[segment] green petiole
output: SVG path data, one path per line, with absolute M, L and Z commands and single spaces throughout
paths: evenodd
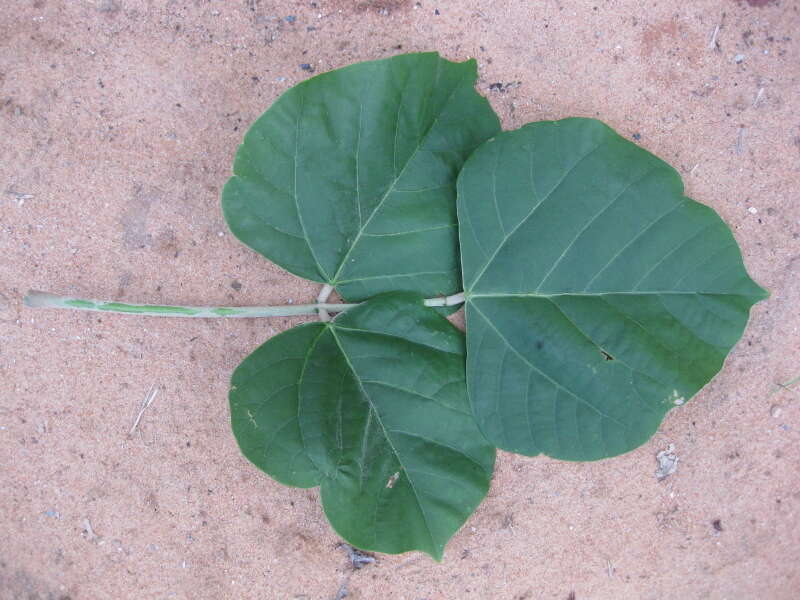
M 315 304 L 273 306 L 216 307 L 199 307 L 122 303 L 62 296 L 40 291 L 30 290 L 24 299 L 24 305 L 33 308 L 51 308 L 106 312 L 126 314 L 143 314 L 155 316 L 207 318 L 239 318 L 272 317 L 303 315 L 315 315 L 342 312 L 358 305 L 356 304 L 334 303 L 319 302 Z M 453 306 L 464 302 L 463 292 L 446 297 L 434 298 L 425 300 L 426 306 Z

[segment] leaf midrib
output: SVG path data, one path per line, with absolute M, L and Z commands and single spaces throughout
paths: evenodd
M 361 391 L 369 404 L 371 413 L 374 413 L 376 421 L 380 426 L 385 438 L 402 469 L 408 473 L 398 451 L 395 447 L 383 422 L 373 402 L 371 397 L 364 387 L 362 381 L 352 363 L 339 338 L 336 333 L 336 326 L 328 326 L 327 328 L 331 333 L 334 339 Z M 421 499 L 412 479 L 407 476 L 407 479 L 417 501 L 424 524 L 432 545 L 432 550 L 438 554 L 439 548 L 434 538 L 432 530 Z
M 584 160 L 598 150 L 601 146 L 610 140 L 604 139 L 598 143 L 588 152 L 579 158 L 573 165 L 569 167 L 558 181 L 536 205 L 508 232 L 504 235 L 502 239 L 473 280 L 470 286 L 470 291 L 477 285 L 499 253 L 508 241 L 536 212 L 566 180 Z M 496 165 L 493 171 L 493 177 L 496 175 Z
M 665 290 L 652 290 L 650 291 L 622 291 L 588 292 L 579 291 L 573 292 L 542 293 L 528 292 L 511 292 L 481 293 L 465 292 L 465 297 L 466 301 L 475 298 L 490 297 L 488 298 L 507 297 L 523 297 L 546 298 L 566 296 L 583 297 L 597 297 L 613 295 L 647 296 L 670 295 L 727 296 L 737 296 L 745 298 L 762 298 L 764 295 L 756 292 L 751 293 L 739 292 L 715 292 L 693 291 Z
M 468 69 L 454 86 L 447 99 L 429 127 L 420 139 L 418 144 L 400 171 L 392 181 L 389 187 L 364 223 L 360 226 L 355 238 L 342 259 L 333 278 L 329 283 L 335 286 L 339 283 L 338 279 L 342 272 L 350 256 L 373 219 L 379 212 L 385 202 L 395 189 L 396 185 L 405 173 L 407 168 L 411 164 L 421 148 L 425 145 L 428 137 L 451 102 L 456 92 L 470 74 Z M 441 59 L 437 59 L 436 78 L 439 77 Z M 399 120 L 395 120 L 395 134 L 399 125 Z

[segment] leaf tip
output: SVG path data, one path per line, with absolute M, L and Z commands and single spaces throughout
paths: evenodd
M 438 563 L 442 563 L 443 561 L 444 550 L 444 546 L 438 544 L 434 549 L 430 550 L 423 550 L 424 553 L 429 555 L 434 561 Z

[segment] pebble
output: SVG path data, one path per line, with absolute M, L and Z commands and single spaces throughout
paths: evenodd
M 660 482 L 677 471 L 677 466 L 679 462 L 679 458 L 675 453 L 675 445 L 670 443 L 665 450 L 659 452 L 656 457 L 658 465 L 655 475 Z
M 758 213 L 758 209 L 756 207 L 752 207 L 752 206 L 748 208 L 748 212 L 749 212 L 754 215 Z
M 296 16 L 293 15 L 289 15 L 284 18 L 287 23 L 294 23 L 296 20 Z
M 745 55 L 743 54 L 738 54 L 736 55 L 735 55 L 734 59 L 736 63 L 740 63 L 744 61 L 745 59 Z
M 770 414 L 773 418 L 777 418 L 781 415 L 782 411 L 782 408 L 778 405 L 773 405 L 770 409 Z

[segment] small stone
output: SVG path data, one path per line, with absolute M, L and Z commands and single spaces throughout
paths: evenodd
M 748 210 L 751 214 L 755 214 L 754 215 L 758 213 L 758 209 L 755 207 L 749 207 Z
M 356 569 L 360 569 L 368 564 L 375 563 L 376 559 L 371 555 L 356 549 L 345 543 L 341 543 L 339 546 L 345 550 L 352 565 Z
M 242 284 L 237 280 L 235 280 L 231 282 L 230 287 L 236 291 L 239 292 L 242 288 Z
M 289 15 L 284 18 L 287 23 L 294 23 L 296 20 L 296 16 L 293 15 Z
M 667 448 L 657 454 L 656 458 L 658 465 L 655 475 L 659 482 L 665 479 L 676 472 L 679 459 L 675 452 L 675 448 L 674 444 L 669 444 Z
M 638 141 L 641 140 L 641 134 L 639 133 L 634 133 L 633 136 L 634 140 Z
M 745 55 L 740 53 L 740 54 L 735 55 L 734 59 L 737 64 L 743 62 L 745 59 Z
M 307 63 L 303 63 L 299 65 L 301 69 L 306 71 L 313 72 L 314 69 L 313 68 L 311 64 Z
M 781 415 L 782 411 L 782 408 L 778 405 L 773 405 L 770 409 L 770 414 L 773 418 L 777 418 Z

